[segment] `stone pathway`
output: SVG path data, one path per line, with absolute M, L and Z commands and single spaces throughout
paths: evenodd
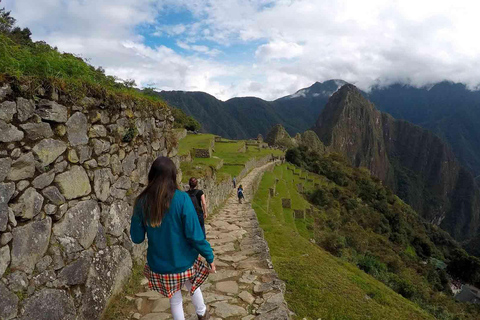
M 253 189 L 264 171 L 272 167 L 275 163 L 269 163 L 250 172 L 241 182 L 245 190 L 246 202 L 239 204 L 236 194 L 233 190 L 225 205 L 206 225 L 207 237 L 214 251 L 217 273 L 210 275 L 208 280 L 202 287 L 203 294 L 213 319 L 272 320 L 289 319 L 289 312 L 284 301 L 283 293 L 285 286 L 283 282 L 279 280 L 271 264 L 268 246 L 262 235 L 255 213 L 250 203 L 254 195 Z M 156 292 L 150 291 L 136 293 L 135 301 L 137 310 L 132 311 L 132 319 L 153 320 L 172 319 L 169 308 L 169 301 Z M 197 319 L 194 308 L 187 293 L 183 291 L 184 297 L 184 307 L 186 318 L 190 320 Z

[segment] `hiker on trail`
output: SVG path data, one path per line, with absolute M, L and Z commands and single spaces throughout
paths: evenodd
M 236 188 L 236 177 L 234 176 L 232 180 L 233 184 L 233 188 Z
M 240 185 L 237 190 L 237 194 L 239 201 L 240 205 L 242 203 L 242 199 L 245 199 L 243 191 L 243 189 L 242 185 Z
M 201 227 L 205 237 L 206 235 L 204 222 L 207 217 L 207 209 L 205 195 L 202 190 L 197 189 L 198 182 L 196 178 L 192 177 L 189 181 L 190 190 L 187 191 L 197 213 L 197 216 L 201 226 Z
M 133 242 L 139 244 L 144 242 L 146 233 L 148 238 L 147 261 L 144 270 L 144 274 L 149 281 L 149 288 L 159 292 L 170 299 L 171 312 L 174 320 L 185 320 L 181 289 L 185 285 L 191 295 L 192 302 L 199 320 L 211 319 L 206 307 L 200 287 L 206 280 L 209 274 L 216 271 L 213 252 L 203 233 L 191 200 L 187 194 L 178 189 L 177 180 L 177 171 L 174 162 L 166 157 L 159 157 L 153 162 L 148 175 L 148 184 L 135 201 L 134 210 L 131 220 L 130 234 Z M 198 258 L 199 254 L 205 258 L 208 264 Z

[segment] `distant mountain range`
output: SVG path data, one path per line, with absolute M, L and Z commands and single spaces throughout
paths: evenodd
M 276 124 L 282 124 L 290 135 L 303 132 L 312 127 L 331 95 L 347 82 L 341 80 L 329 80 L 322 83 L 318 82 L 291 95 L 272 101 L 267 101 L 252 97 L 233 98 L 224 102 L 204 92 L 164 91 L 156 93 L 171 105 L 179 108 L 191 115 L 201 123 L 205 132 L 209 132 L 233 139 L 243 139 L 256 137 L 259 133 L 265 136 L 269 129 Z M 361 93 L 376 105 L 378 109 L 388 113 L 398 119 L 403 119 L 430 130 L 449 143 L 459 162 L 476 176 L 480 176 L 480 91 L 470 91 L 462 84 L 442 82 L 427 88 L 417 88 L 406 85 L 395 85 L 373 88 L 369 93 Z

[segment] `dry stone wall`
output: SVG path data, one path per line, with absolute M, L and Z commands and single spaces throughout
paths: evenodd
M 145 185 L 150 164 L 158 155 L 169 156 L 179 165 L 172 126 L 173 120 L 168 110 L 147 108 L 136 110 L 134 102 L 112 103 L 89 97 L 74 105 L 66 103 L 61 95 L 55 93 L 33 99 L 22 95 L 7 84 L 0 87 L 0 319 L 98 319 L 112 295 L 122 288 L 123 281 L 129 277 L 134 260 L 143 258 L 145 247 L 132 245 L 129 234 L 129 224 L 134 198 Z

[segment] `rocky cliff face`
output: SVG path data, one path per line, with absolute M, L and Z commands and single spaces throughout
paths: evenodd
M 396 119 L 375 109 L 374 105 L 364 98 L 360 92 L 352 85 L 345 85 L 331 97 L 315 126 L 314 130 L 329 150 L 342 153 L 356 166 L 364 166 L 385 183 L 424 217 L 431 222 L 437 223 L 459 240 L 465 240 L 478 233 L 480 223 L 479 218 L 480 213 L 479 192 L 471 175 L 458 164 L 452 151 L 441 139 L 430 132 L 408 122 Z
M 370 168 L 373 174 L 383 180 L 387 180 L 388 174 L 388 157 L 386 153 L 385 143 L 382 138 L 382 114 L 376 110 L 373 105 L 362 97 L 361 94 L 353 85 L 347 84 L 331 97 L 318 119 L 314 130 L 322 141 L 332 150 L 342 153 L 349 158 L 354 165 Z
M 47 95 L 41 89 L 38 99 L 23 95 L 20 88 L 2 84 L 0 92 L 0 319 L 98 319 L 112 295 L 120 290 L 122 283 L 130 274 L 133 260 L 143 258 L 143 246 L 133 246 L 129 234 L 129 222 L 134 198 L 146 184 L 149 165 L 157 155 L 169 155 L 178 163 L 172 130 L 173 119 L 167 109 L 135 109 L 135 101 L 112 102 L 86 96 L 79 104 L 74 105 L 55 92 Z

